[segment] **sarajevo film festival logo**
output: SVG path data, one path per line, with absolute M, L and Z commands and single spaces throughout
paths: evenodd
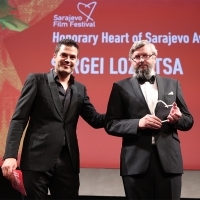
M 91 16 L 96 6 L 97 2 L 92 2 L 87 4 L 79 2 L 77 5 L 77 8 L 81 15 L 70 15 L 72 14 L 67 15 L 63 15 L 55 14 L 53 17 L 53 27 L 57 27 L 68 28 L 66 27 L 73 28 L 82 28 L 80 27 L 87 28 L 92 28 L 96 27 L 95 22 Z M 85 19 L 86 16 L 86 21 Z
M 83 14 L 86 18 L 86 22 L 88 22 L 88 20 L 94 21 L 93 20 L 91 17 L 92 14 L 97 3 L 98 2 L 92 2 L 88 4 L 83 3 L 79 3 L 77 4 L 77 8 L 81 14 Z

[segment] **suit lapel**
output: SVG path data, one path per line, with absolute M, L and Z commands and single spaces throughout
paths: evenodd
M 53 101 L 58 113 L 61 116 L 62 120 L 64 116 L 62 115 L 64 115 L 63 110 L 63 108 L 60 100 L 58 91 L 57 86 L 53 77 L 52 71 L 51 73 L 50 71 L 47 75 L 49 85 L 53 100 Z
M 72 84 L 71 89 L 71 101 L 68 109 L 66 113 L 66 120 L 70 120 L 71 116 L 72 117 L 76 110 L 78 99 L 78 94 L 76 85 Z
M 164 101 L 164 88 L 162 78 L 160 76 L 156 75 L 156 78 L 158 90 L 158 100 L 160 100 Z M 160 103 L 156 105 L 155 112 L 156 113 L 159 109 L 161 105 Z

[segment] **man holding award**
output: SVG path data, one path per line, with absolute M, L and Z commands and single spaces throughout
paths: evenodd
M 177 130 L 186 131 L 191 129 L 193 125 L 193 118 L 188 109 L 183 97 L 179 81 L 174 79 L 161 77 L 157 75 L 155 70 L 157 51 L 154 45 L 146 40 L 142 40 L 134 43 L 129 52 L 129 57 L 134 69 L 134 76 L 114 83 L 111 92 L 108 104 L 106 118 L 105 129 L 108 134 L 115 136 L 122 137 L 122 142 L 120 170 L 124 185 L 125 193 L 128 199 L 180 199 L 181 189 L 181 179 L 183 171 L 183 165 L 179 139 Z

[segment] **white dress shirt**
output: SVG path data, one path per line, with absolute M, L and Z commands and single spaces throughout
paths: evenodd
M 155 115 L 155 109 L 158 99 L 158 90 L 156 80 L 156 78 L 154 84 L 149 83 L 148 81 L 141 85 L 140 86 L 145 99 L 148 105 L 150 111 L 152 115 Z M 152 144 L 155 144 L 155 139 L 156 138 L 152 137 Z

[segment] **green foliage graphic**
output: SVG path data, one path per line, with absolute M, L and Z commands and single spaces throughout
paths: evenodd
M 0 25 L 2 29 L 6 29 L 6 28 L 13 31 L 17 31 L 20 32 L 28 28 L 29 26 L 28 24 L 15 17 L 11 12 L 17 8 L 15 8 L 11 7 L 8 3 L 8 0 L 1 0 L 0 3 Z

